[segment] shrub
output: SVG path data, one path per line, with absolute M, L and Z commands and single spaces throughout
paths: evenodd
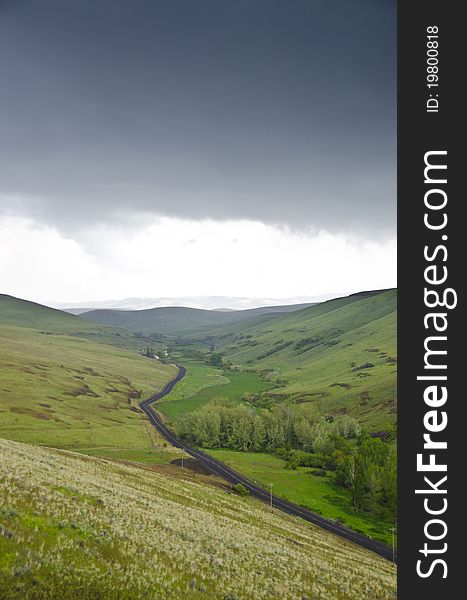
M 232 490 L 237 494 L 244 497 L 249 495 L 249 490 L 241 483 L 239 483 L 232 486 Z
M 308 471 L 310 474 L 321 477 L 327 476 L 327 473 L 325 469 L 316 469 Z
M 353 367 L 352 370 L 353 371 L 357 371 L 374 367 L 374 364 L 370 362 L 366 362 L 361 365 Z

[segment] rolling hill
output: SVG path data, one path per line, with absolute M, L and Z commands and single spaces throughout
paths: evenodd
M 85 339 L 27 328 L 0 325 L 0 437 L 83 451 L 104 456 L 127 458 L 140 454 L 144 460 L 153 459 L 157 461 L 157 453 L 153 448 L 152 430 L 143 415 L 136 407 L 138 400 L 160 388 L 174 375 L 175 367 L 142 357 L 132 351 Z
M 211 328 L 228 324 L 248 321 L 256 317 L 274 318 L 277 314 L 286 313 L 301 309 L 309 305 L 295 305 L 264 307 L 235 311 L 206 310 L 182 307 L 164 307 L 134 311 L 112 310 L 95 310 L 80 314 L 83 318 L 105 325 L 123 328 L 131 332 L 139 332 L 145 335 L 163 334 L 168 335 L 183 335 L 196 333 L 198 335 Z
M 31 328 L 49 333 L 68 335 L 85 338 L 124 347 L 139 347 L 142 343 L 135 336 L 126 330 L 95 323 L 69 313 L 33 302 L 13 297 L 8 295 L 0 294 L 0 325 Z
M 0 436 L 14 440 L 74 449 L 98 455 L 157 462 L 165 458 L 154 446 L 153 432 L 144 416 L 136 407 L 138 400 L 160 388 L 174 375 L 174 367 L 144 357 L 135 352 L 143 342 L 125 330 L 103 326 L 45 306 L 7 296 L 0 296 Z
M 390 563 L 376 555 L 302 521 L 274 511 L 252 499 L 236 496 L 223 487 L 208 485 L 189 475 L 166 475 L 146 469 L 114 463 L 66 451 L 35 447 L 0 439 L 0 479 L 0 586 L 2 599 L 47 600 L 54 598 L 78 599 L 87 598 L 141 600 L 149 598 L 234 600 L 318 598 L 325 600 L 366 598 L 393 599 L 396 592 L 395 570 Z
M 72 303 L 53 303 L 52 307 L 76 314 L 97 310 L 119 310 L 132 311 L 148 309 L 159 307 L 184 307 L 213 310 L 234 310 L 238 311 L 258 307 L 269 307 L 301 304 L 304 306 L 323 301 L 334 296 L 326 295 L 317 297 L 307 296 L 302 296 L 274 299 L 259 297 L 217 296 L 171 296 L 153 298 L 141 297 L 133 297 L 116 300 L 78 302 Z
M 52 332 L 73 334 L 76 333 L 99 330 L 94 325 L 83 319 L 77 316 L 33 302 L 1 294 L 0 297 L 0 323 L 7 325 L 26 327 L 38 329 L 45 329 Z
M 350 414 L 357 417 L 362 426 L 374 430 L 394 427 L 396 412 L 396 312 L 397 298 L 396 289 L 361 293 L 325 302 L 291 313 L 257 318 L 247 322 L 231 324 L 209 330 L 209 337 L 227 360 L 243 369 L 259 371 L 268 382 L 275 383 L 276 387 L 251 398 L 258 405 L 265 406 L 273 402 L 283 400 L 308 404 L 315 408 L 316 414 Z

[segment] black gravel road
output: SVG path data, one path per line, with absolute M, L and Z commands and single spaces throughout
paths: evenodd
M 189 446 L 177 437 L 175 433 L 168 428 L 152 405 L 169 393 L 174 387 L 186 374 L 186 369 L 182 366 L 178 366 L 178 372 L 175 378 L 168 382 L 162 390 L 139 404 L 160 434 L 172 445 L 183 450 L 204 465 L 209 471 L 222 477 L 230 483 L 235 484 L 242 483 L 251 495 L 269 504 L 271 500 L 271 492 L 254 483 L 222 462 L 199 450 Z M 347 540 L 374 552 L 391 561 L 393 557 L 391 548 L 366 536 L 358 533 L 334 521 L 329 520 L 298 505 L 273 495 L 272 500 L 273 507 L 291 515 L 297 516 Z

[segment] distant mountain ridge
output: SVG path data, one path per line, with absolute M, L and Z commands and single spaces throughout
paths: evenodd
M 311 304 L 324 301 L 342 295 L 337 293 L 313 296 L 301 296 L 278 298 L 252 297 L 206 296 L 161 297 L 157 298 L 132 297 L 119 300 L 93 301 L 70 303 L 48 303 L 52 307 L 74 314 L 80 314 L 94 310 L 141 310 L 166 307 L 182 307 L 206 310 L 231 311 L 244 310 L 255 308 L 303 304 Z
M 214 310 L 198 309 L 180 306 L 176 307 L 161 307 L 150 309 L 133 311 L 115 310 L 95 310 L 80 314 L 82 318 L 102 324 L 121 328 L 146 335 L 161 334 L 176 335 L 192 333 L 207 328 L 242 322 L 262 316 L 269 316 L 301 310 L 314 304 L 294 304 L 296 305 L 272 306 L 241 310 Z
M 0 294 L 0 324 L 34 328 L 59 333 L 63 333 L 96 339 L 100 336 L 110 343 L 123 342 L 124 338 L 134 338 L 134 333 L 146 335 L 159 334 L 177 335 L 201 331 L 207 328 L 242 322 L 259 317 L 267 317 L 303 309 L 313 304 L 300 304 L 280 306 L 271 306 L 240 310 L 208 310 L 180 306 L 176 307 L 164 307 L 134 311 L 124 310 L 95 310 L 77 315 L 30 301 Z

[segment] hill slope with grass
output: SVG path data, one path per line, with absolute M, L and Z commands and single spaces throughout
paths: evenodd
M 211 329 L 210 336 L 225 359 L 242 368 L 260 371 L 266 380 L 276 384 L 276 388 L 249 398 L 258 406 L 266 406 L 281 400 L 308 404 L 316 409 L 316 414 L 350 414 L 358 419 L 362 426 L 371 429 L 386 428 L 394 425 L 396 412 L 396 318 L 397 298 L 396 289 L 374 292 L 367 292 L 329 301 L 290 314 L 278 315 L 262 323 L 243 323 Z
M 16 440 L 80 450 L 87 452 L 126 458 L 128 454 L 152 452 L 151 427 L 137 407 L 137 402 L 160 388 L 175 375 L 175 367 L 142 357 L 132 351 L 80 338 L 22 327 L 0 325 L 0 436 Z
M 395 570 L 388 561 L 304 522 L 274 511 L 254 500 L 237 496 L 221 488 L 64 451 L 34 447 L 0 439 L 0 479 L 0 586 L 2 598 L 27 600 L 99 598 L 103 600 L 162 598 L 218 599 L 309 598 L 352 600 L 356 598 L 393 599 L 396 592 Z
M 290 305 L 286 306 L 263 307 L 252 309 L 227 311 L 209 310 L 181 307 L 162 307 L 150 309 L 132 311 L 114 310 L 95 310 L 80 314 L 83 318 L 106 325 L 120 327 L 132 332 L 139 332 L 145 335 L 161 334 L 170 335 L 184 335 L 188 333 L 194 333 L 198 334 L 210 328 L 227 324 L 247 321 L 256 317 L 273 317 L 278 314 L 286 313 L 302 309 L 305 305 Z
M 126 330 L 107 326 L 92 322 L 75 315 L 39 304 L 0 293 L 0 325 L 31 328 L 50 333 L 69 335 L 90 339 L 119 346 L 132 347 L 138 347 L 142 342 Z

